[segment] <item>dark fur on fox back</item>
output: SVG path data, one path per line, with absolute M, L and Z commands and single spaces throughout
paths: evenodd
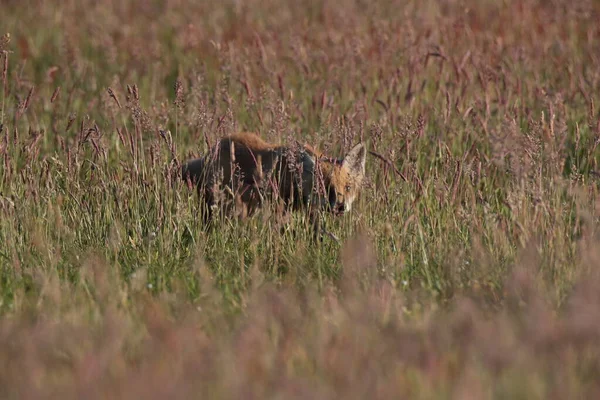
M 205 201 L 210 205 L 216 202 L 216 190 L 220 190 L 227 186 L 234 192 L 259 191 L 262 197 L 279 197 L 288 208 L 297 209 L 309 205 L 318 186 L 315 181 L 315 177 L 323 174 L 317 174 L 314 157 L 304 149 L 296 149 L 280 146 L 269 146 L 263 141 L 260 146 L 249 147 L 249 143 L 240 140 L 236 137 L 228 137 L 223 139 L 208 153 L 202 157 L 188 162 L 183 165 L 181 171 L 183 179 L 191 181 L 205 197 Z M 322 182 L 322 188 L 327 187 L 327 182 Z

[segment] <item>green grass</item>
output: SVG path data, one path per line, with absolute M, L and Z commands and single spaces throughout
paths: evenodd
M 288 398 L 467 398 L 593 398 L 598 392 L 599 334 L 598 249 L 599 72 L 597 66 L 598 4 L 584 0 L 550 4 L 535 0 L 496 2 L 379 1 L 233 2 L 107 1 L 5 3 L 0 18 L 0 25 L 9 35 L 0 40 L 0 100 L 0 389 L 1 397 L 131 397 Z M 368 181 L 351 213 L 342 217 L 323 215 L 329 231 L 341 239 L 316 241 L 302 212 L 285 221 L 265 209 L 249 220 L 225 219 L 213 230 L 203 229 L 198 195 L 178 178 L 179 163 L 202 153 L 221 136 L 243 130 L 253 131 L 276 143 L 308 143 L 339 157 L 360 140 L 383 158 L 367 158 Z

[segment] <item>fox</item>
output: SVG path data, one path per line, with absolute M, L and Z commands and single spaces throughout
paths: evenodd
M 256 134 L 249 132 L 240 132 L 222 138 L 201 157 L 187 161 L 181 167 L 181 178 L 192 186 L 196 186 L 204 201 L 204 216 L 209 222 L 218 204 L 228 202 L 222 196 L 229 197 L 229 203 L 241 205 L 241 216 L 246 217 L 252 215 L 269 199 L 280 200 L 284 211 L 310 210 L 310 216 L 313 223 L 316 210 L 325 210 L 337 216 L 349 212 L 358 196 L 365 177 L 366 159 L 366 146 L 362 143 L 356 144 L 342 159 L 329 157 L 309 145 L 292 147 L 269 143 Z

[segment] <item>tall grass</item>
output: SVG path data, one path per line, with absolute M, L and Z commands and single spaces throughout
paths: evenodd
M 600 134 L 599 5 L 592 1 L 327 1 L 62 1 L 28 1 L 2 3 L 0 59 L 0 395 L 7 398 L 67 397 L 352 398 L 592 398 L 599 394 L 600 324 L 598 214 L 598 169 Z M 198 196 L 178 176 L 180 162 L 201 154 L 221 136 L 242 130 L 254 131 L 273 143 L 305 142 L 339 156 L 361 140 L 369 147 L 368 180 L 352 213 L 340 218 L 324 215 L 328 230 L 341 240 L 315 241 L 302 213 L 283 220 L 266 209 L 250 220 L 225 219 L 215 230 L 204 230 Z

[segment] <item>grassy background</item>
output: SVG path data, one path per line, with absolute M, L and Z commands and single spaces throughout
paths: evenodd
M 592 398 L 600 393 L 600 306 L 598 266 L 598 169 L 600 134 L 600 4 L 595 1 L 358 1 L 212 1 L 169 0 L 37 1 L 3 1 L 0 17 L 0 84 L 0 396 L 5 397 L 112 397 L 307 398 Z M 311 231 L 301 214 L 285 222 L 265 211 L 249 221 L 226 220 L 217 231 L 203 231 L 197 195 L 177 179 L 178 164 L 205 151 L 220 136 L 242 130 L 256 131 L 269 140 L 282 143 L 306 142 L 339 156 L 361 140 L 383 157 L 367 159 L 368 181 L 353 212 L 341 218 L 323 216 L 339 241 L 310 242 Z

